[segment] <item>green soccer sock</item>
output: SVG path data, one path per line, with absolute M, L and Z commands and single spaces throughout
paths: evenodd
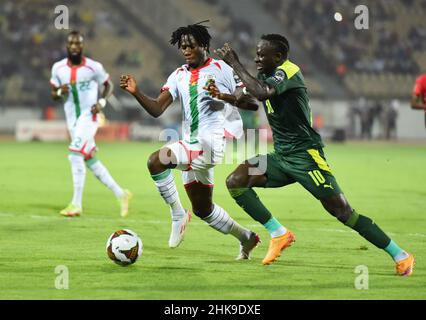
M 351 228 L 359 233 L 363 237 L 371 243 L 377 247 L 384 250 L 388 247 L 391 242 L 391 239 L 369 218 L 365 216 L 359 214 L 354 210 L 345 225 Z
M 392 240 L 391 240 L 389 244 L 384 250 L 392 257 L 394 261 L 398 262 L 408 257 L 408 253 L 402 249 Z
M 230 194 L 241 208 L 246 212 L 255 220 L 259 222 L 263 225 L 267 223 L 272 217 L 272 215 L 267 208 L 263 205 L 255 191 L 251 188 L 234 188 L 229 190 Z
M 229 189 L 230 194 L 235 200 L 240 207 L 246 212 L 255 220 L 262 224 L 268 231 L 272 237 L 277 237 L 282 235 L 286 233 L 287 229 L 280 224 L 272 215 L 267 208 L 263 205 L 255 191 L 251 188 L 237 188 L 233 189 Z
M 283 226 L 273 217 L 271 217 L 271 219 L 267 222 L 264 224 L 263 224 L 270 234 L 272 238 L 277 237 L 284 235 L 287 231 L 287 229 Z

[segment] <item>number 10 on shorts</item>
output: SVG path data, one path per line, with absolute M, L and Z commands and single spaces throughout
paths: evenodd
M 319 170 L 312 170 L 314 171 L 309 171 L 308 173 L 313 180 L 315 182 L 316 186 L 320 186 L 320 185 L 325 183 L 326 181 L 326 180 L 322 174 Z

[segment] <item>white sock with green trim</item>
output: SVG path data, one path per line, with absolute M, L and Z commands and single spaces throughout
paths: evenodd
M 184 217 L 185 213 L 185 209 L 182 206 L 176 186 L 173 175 L 170 169 L 168 169 L 162 173 L 156 174 L 151 176 L 158 190 L 166 203 L 170 205 L 171 209 L 172 220 L 177 221 Z
M 237 238 L 241 243 L 249 239 L 251 234 L 251 231 L 245 228 L 240 225 L 231 217 L 229 215 L 225 210 L 218 205 L 214 204 L 213 212 L 202 220 L 206 221 L 209 225 L 209 226 L 218 231 L 224 234 L 230 234 Z
M 124 194 L 123 190 L 117 183 L 110 174 L 106 167 L 101 163 L 102 162 L 98 160 L 88 165 L 89 168 L 93 173 L 99 181 L 100 181 L 106 186 L 114 193 L 117 198 L 121 198 Z
M 83 157 L 75 154 L 71 154 L 68 156 L 69 162 L 70 160 L 73 182 L 73 194 L 72 203 L 82 209 L 82 198 L 84 186 L 85 182 L 86 170 Z

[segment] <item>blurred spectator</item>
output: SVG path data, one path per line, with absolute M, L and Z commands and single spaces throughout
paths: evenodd
M 390 105 L 386 108 L 384 113 L 385 117 L 385 139 L 389 140 L 392 139 L 396 139 L 397 135 L 397 124 L 398 112 L 400 105 L 400 103 L 398 99 L 393 99 L 390 103 Z
M 354 101 L 349 110 L 349 114 L 348 115 L 349 119 L 349 123 L 348 136 L 354 138 L 366 139 L 370 140 L 372 137 L 372 131 L 374 116 L 374 107 L 369 100 L 364 97 L 360 97 L 358 100 Z M 357 135 L 356 129 L 357 125 L 356 124 L 358 118 L 361 130 L 361 132 Z

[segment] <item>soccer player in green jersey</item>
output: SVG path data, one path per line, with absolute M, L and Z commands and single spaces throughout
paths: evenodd
M 268 188 L 281 187 L 298 182 L 322 203 L 323 207 L 341 222 L 356 231 L 367 240 L 379 248 L 385 250 L 395 261 L 397 274 L 407 276 L 412 274 L 415 260 L 413 256 L 402 249 L 393 241 L 369 218 L 355 211 L 349 204 L 327 164 L 323 150 L 324 145 L 320 136 L 312 127 L 312 118 L 307 91 L 300 68 L 288 59 L 289 43 L 285 37 L 275 34 L 262 35 L 257 47 L 255 60 L 258 71 L 257 79 L 250 75 L 240 62 L 234 50 L 227 44 L 214 52 L 232 67 L 246 87 L 246 92 L 262 102 L 273 133 L 274 151 L 266 155 L 261 155 L 240 165 L 227 177 L 227 186 L 232 197 L 251 217 L 262 224 L 270 233 L 271 239 L 268 251 L 262 263 L 267 266 L 278 258 L 283 250 L 295 241 L 295 235 L 279 223 L 262 203 L 253 188 L 258 187 Z M 239 105 L 237 97 L 219 92 L 213 81 L 209 86 L 209 91 L 212 96 Z M 250 174 L 255 166 L 262 160 L 267 162 L 266 172 L 262 174 Z

